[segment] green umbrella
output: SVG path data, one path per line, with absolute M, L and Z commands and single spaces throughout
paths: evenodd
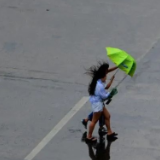
M 128 75 L 130 75 L 132 77 L 134 75 L 136 68 L 136 62 L 134 58 L 126 52 L 122 50 L 117 48 L 107 47 L 106 46 L 107 55 L 111 61 L 117 65 L 119 69 L 120 69 L 126 73 L 127 75 L 123 77 L 123 78 L 111 91 L 110 95 L 106 104 L 108 104 L 112 101 L 112 97 L 116 95 L 118 92 L 117 88 L 124 80 L 127 76 Z M 115 75 L 117 73 L 116 71 Z
M 132 77 L 134 75 L 136 68 L 136 62 L 134 58 L 126 52 L 120 49 L 116 48 L 106 47 L 107 55 L 111 61 L 117 65 L 118 67 L 119 68 L 124 71 L 127 75 L 130 75 Z

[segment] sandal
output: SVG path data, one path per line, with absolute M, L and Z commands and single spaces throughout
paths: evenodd
M 112 141 L 116 138 L 118 138 L 116 136 L 117 134 L 113 132 L 112 134 L 108 135 L 107 134 L 107 139 L 108 141 Z
M 119 134 L 114 132 L 111 134 L 106 136 L 111 136 L 109 137 L 113 136 L 117 136 Z
M 91 137 L 93 138 L 88 139 L 90 138 L 86 138 L 86 143 L 92 143 L 97 142 L 97 138 L 95 137 Z
M 114 132 L 113 131 L 114 136 L 117 136 L 119 134 Z
M 114 132 L 112 134 L 108 135 L 107 136 L 107 140 L 109 140 L 109 141 L 115 138 L 116 138 L 116 137 L 118 134 Z
M 85 129 L 87 129 L 87 123 L 89 123 L 84 120 L 86 119 L 82 119 L 82 121 L 81 121 Z

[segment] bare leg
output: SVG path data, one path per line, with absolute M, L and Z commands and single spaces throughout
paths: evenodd
M 95 125 L 99 119 L 102 113 L 103 112 L 95 112 L 94 111 L 92 120 L 89 126 L 89 132 L 87 137 L 88 139 L 92 138 L 92 134 L 95 127 Z
M 107 129 L 108 133 L 107 134 L 109 135 L 113 133 L 110 125 L 110 116 L 111 118 L 110 114 L 106 108 L 104 106 L 103 111 L 103 113 L 105 117 L 105 122 Z

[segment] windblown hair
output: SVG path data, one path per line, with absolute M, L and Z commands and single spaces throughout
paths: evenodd
M 94 95 L 95 89 L 97 82 L 97 80 L 105 77 L 106 75 L 106 71 L 108 70 L 109 66 L 109 64 L 105 62 L 98 62 L 98 65 L 97 66 L 95 65 L 91 67 L 88 69 L 87 68 L 86 74 L 91 76 L 92 78 L 92 79 L 89 85 L 88 89 L 89 95 Z

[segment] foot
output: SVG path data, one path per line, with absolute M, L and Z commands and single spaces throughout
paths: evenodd
M 87 136 L 86 141 L 86 143 L 93 143 L 97 142 L 97 138 L 95 137 L 88 138 Z
M 117 136 L 119 134 L 117 133 L 113 132 L 111 133 L 107 133 L 107 136 Z
M 82 136 L 81 141 L 84 142 L 85 141 L 87 136 L 87 132 L 84 132 Z
M 106 135 L 107 134 L 107 130 L 103 127 L 99 128 L 99 131 L 98 132 L 100 136 Z
M 113 132 L 114 135 L 117 136 L 118 136 L 118 133 Z
M 110 134 L 107 134 L 107 140 L 110 141 L 115 139 L 116 138 L 117 140 L 117 137 L 116 137 L 118 134 L 114 132 Z
M 85 129 L 87 129 L 87 123 L 88 123 L 85 119 L 81 119 L 83 120 L 81 121 Z

